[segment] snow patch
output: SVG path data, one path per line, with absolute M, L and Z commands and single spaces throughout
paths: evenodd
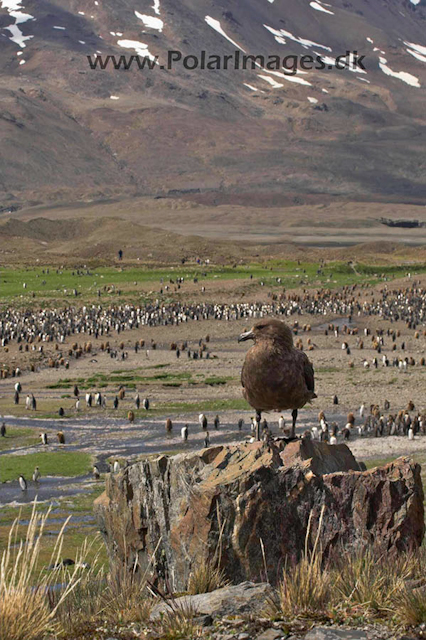
M 259 77 L 267 82 L 274 88 L 280 88 L 284 85 L 277 82 L 272 78 L 259 74 L 258 75 Z
M 323 6 L 322 7 L 322 3 L 314 1 L 312 2 L 310 2 L 310 6 L 314 9 L 331 15 L 334 15 L 334 12 L 330 11 Z
M 374 42 L 370 37 L 366 37 L 366 39 L 369 43 L 373 44 Z
M 242 84 L 253 91 L 261 91 L 259 90 L 255 87 L 249 84 L 245 83 Z M 263 93 L 262 90 L 261 92 Z
M 412 49 L 407 49 L 407 52 L 414 57 L 419 60 L 423 62 L 426 62 L 426 57 L 415 51 L 410 50 Z
M 160 15 L 160 4 L 159 0 L 154 0 L 153 8 L 154 12 L 158 15 Z
M 354 64 L 354 56 L 351 52 L 346 60 L 347 62 L 345 69 L 352 72 L 362 74 L 368 73 L 364 70 L 363 70 Z M 324 63 L 330 67 L 336 67 L 336 59 L 329 56 L 324 56 L 317 52 L 313 52 L 319 56 Z M 343 61 L 343 59 L 339 61 L 340 65 Z
M 114 100 L 118 100 L 120 98 L 117 96 L 112 95 L 111 94 L 110 99 Z
M 309 82 L 301 78 L 296 75 L 288 75 L 282 72 L 272 71 L 271 71 L 264 69 L 267 73 L 277 76 L 290 82 L 291 82 L 307 86 L 311 86 L 313 85 Z M 300 71 L 298 71 L 298 73 L 303 73 Z
M 228 36 L 222 28 L 220 22 L 209 16 L 206 16 L 205 19 L 206 23 L 235 46 L 239 49 L 245 53 L 245 50 L 233 40 Z
M 53 29 L 62 30 L 66 30 L 66 28 L 61 26 L 53 26 Z
M 23 59 L 21 61 L 20 59 L 19 65 L 21 65 L 25 64 L 26 61 Z
M 25 37 L 17 25 L 19 25 L 31 20 L 35 17 L 20 10 L 24 7 L 22 7 L 22 0 L 0 0 L 0 6 L 7 10 L 8 14 L 16 20 L 12 25 L 4 28 L 12 34 L 9 39 L 20 47 L 25 49 L 25 42 L 34 37 L 31 35 Z
M 148 15 L 141 14 L 137 11 L 134 11 L 136 17 L 141 20 L 146 27 L 157 30 L 160 32 L 162 32 L 164 24 L 160 18 L 148 16 Z
M 403 71 L 397 72 L 394 71 L 387 66 L 387 62 L 384 58 L 380 58 L 379 68 L 387 75 L 393 77 L 402 81 L 411 86 L 416 88 L 420 88 L 421 86 L 418 78 L 411 74 Z
M 84 17 L 85 13 L 86 12 L 79 11 L 78 13 L 79 15 L 83 15 Z
M 421 54 L 426 55 L 426 46 L 424 46 L 409 42 L 404 42 L 405 45 L 416 51 Z
M 316 43 L 312 41 L 295 36 L 291 33 L 282 29 L 278 30 L 271 27 L 265 24 L 263 26 L 268 30 L 275 36 L 278 37 L 287 38 L 296 42 L 303 46 L 304 45 L 308 47 L 318 47 L 326 50 L 331 52 L 333 50 L 329 47 L 321 44 Z
M 149 52 L 147 44 L 138 41 L 130 40 L 124 39 L 126 40 L 121 40 L 117 41 L 117 45 L 123 48 L 127 48 L 134 49 L 138 55 L 142 56 L 147 57 L 151 60 L 156 62 L 158 64 L 156 57 Z
M 318 103 L 318 99 L 317 99 L 313 97 L 308 97 L 308 101 L 312 104 L 314 104 Z
M 78 42 L 81 44 L 86 44 L 86 42 L 84 41 L 79 40 Z

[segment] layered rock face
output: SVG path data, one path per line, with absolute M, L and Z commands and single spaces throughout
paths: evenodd
M 275 583 L 281 578 L 284 562 L 295 562 L 303 551 L 307 534 L 311 543 L 316 538 L 322 510 L 323 514 L 319 536 L 321 547 L 326 555 L 337 545 L 354 548 L 370 545 L 389 554 L 420 546 L 424 533 L 423 492 L 419 465 L 404 457 L 380 468 L 363 471 L 346 445 L 333 445 L 303 440 L 284 445 L 255 443 L 236 446 L 218 446 L 196 452 L 134 463 L 120 473 L 107 477 L 106 492 L 96 500 L 95 507 L 112 561 L 134 566 L 136 559 L 140 568 L 177 591 L 186 589 L 190 572 L 201 563 L 213 562 L 219 564 L 233 583 L 264 580 Z

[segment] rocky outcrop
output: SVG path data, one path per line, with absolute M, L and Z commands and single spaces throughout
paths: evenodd
M 272 587 L 267 583 L 258 583 L 244 582 L 238 585 L 230 585 L 206 594 L 188 595 L 174 599 L 170 606 L 167 602 L 161 602 L 154 607 L 150 615 L 151 622 L 159 619 L 163 613 L 172 608 L 191 610 L 195 616 L 208 615 L 215 618 L 230 615 L 249 615 L 253 616 L 260 615 L 267 605 L 268 601 L 272 602 L 275 595 Z
M 316 535 L 321 512 L 324 507 L 320 540 L 325 555 L 338 544 L 354 548 L 369 545 L 389 553 L 420 546 L 424 533 L 423 493 L 419 466 L 407 458 L 401 458 L 383 467 L 363 471 L 345 444 L 332 446 L 307 440 L 287 444 L 286 448 L 261 443 L 214 447 L 197 452 L 136 462 L 118 474 L 112 474 L 107 478 L 106 491 L 94 504 L 112 560 L 133 565 L 137 558 L 142 571 L 152 572 L 157 580 L 165 580 L 174 591 L 185 590 L 190 572 L 201 563 L 215 561 L 232 582 L 267 580 L 274 583 L 280 578 L 285 560 L 296 561 L 304 549 L 309 519 L 311 541 Z

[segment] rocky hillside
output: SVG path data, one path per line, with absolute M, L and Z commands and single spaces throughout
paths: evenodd
M 250 203 L 264 202 L 265 193 L 297 203 L 299 193 L 387 202 L 423 202 L 426 192 L 424 177 L 426 56 L 426 2 L 408 0 L 247 0 L 238 3 L 213 0 L 0 0 L 0 205 L 6 212 L 14 205 L 124 196 L 215 192 L 231 199 L 250 193 Z M 263 56 L 252 69 L 188 69 L 178 62 L 167 70 L 168 51 L 179 50 L 183 56 L 221 56 L 231 56 L 248 54 Z M 270 56 L 297 56 L 312 56 L 324 69 L 301 70 L 292 76 L 266 66 Z M 136 63 L 128 70 L 112 67 L 91 69 L 96 56 L 138 55 L 148 55 L 154 68 L 140 70 Z M 335 69 L 335 59 L 350 50 L 364 56 L 362 68 Z

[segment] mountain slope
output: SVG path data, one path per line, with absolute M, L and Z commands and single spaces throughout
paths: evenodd
M 426 195 L 425 169 L 426 3 L 407 0 L 331 0 L 327 3 L 305 0 L 222 0 L 0 0 L 0 137 L 0 186 L 3 206 L 99 199 L 118 194 L 127 197 L 197 191 L 234 195 L 249 193 L 252 205 L 264 199 L 266 193 L 297 198 L 298 193 L 387 202 L 422 202 Z M 351 50 L 365 56 L 366 72 L 331 69 L 304 71 L 292 76 L 268 69 L 189 70 L 178 64 L 172 69 L 161 69 L 171 49 L 186 55 L 232 55 L 236 52 L 266 56 L 321 56 L 328 67 L 337 56 Z M 91 69 L 86 56 L 131 55 L 140 52 L 159 57 L 154 69 Z

